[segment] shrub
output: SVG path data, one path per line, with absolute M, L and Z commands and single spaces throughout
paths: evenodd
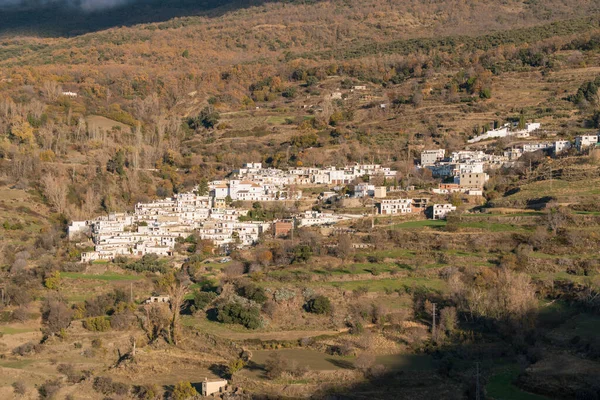
M 25 395 L 26 391 L 26 387 L 24 383 L 21 381 L 15 381 L 17 382 L 13 382 L 12 386 L 15 394 L 22 396 Z
M 92 373 L 89 371 L 76 371 L 72 364 L 59 364 L 57 367 L 57 371 L 62 374 L 66 375 L 68 383 L 77 383 L 82 381 L 86 379 Z
M 175 386 L 173 390 L 172 396 L 174 400 L 185 400 L 198 395 L 196 389 L 192 386 L 190 382 L 185 382 L 181 381 L 183 382 L 178 382 Z
M 45 325 L 45 332 L 48 334 L 55 334 L 59 333 L 65 329 L 70 325 L 73 313 L 61 299 L 49 298 L 44 302 L 42 309 L 42 320 Z
M 370 368 L 374 365 L 375 361 L 375 357 L 373 354 L 364 352 L 366 353 L 361 353 L 356 359 L 354 364 L 356 368 L 365 374 L 367 374 Z
M 60 273 L 59 271 L 55 271 L 52 273 L 47 277 L 46 278 L 44 282 L 45 287 L 51 290 L 57 290 L 60 288 L 61 280 Z
M 91 317 L 84 320 L 83 325 L 87 330 L 94 332 L 105 332 L 111 329 L 111 323 L 109 318 L 105 317 Z
M 287 88 L 282 92 L 282 96 L 286 98 L 292 98 L 296 97 L 297 93 L 297 88 L 292 86 Z
M 97 339 L 93 339 L 91 343 L 92 347 L 92 348 L 97 349 L 103 348 L 102 347 L 103 344 L 101 339 L 99 338 L 95 338 Z
M 89 348 L 82 352 L 82 356 L 86 358 L 94 358 L 96 355 L 95 349 Z
M 280 353 L 274 351 L 269 357 L 266 361 L 264 366 L 266 373 L 267 377 L 271 379 L 275 379 L 280 377 L 288 368 L 288 362 L 282 357 Z
M 25 356 L 28 355 L 33 354 L 37 352 L 41 349 L 41 345 L 33 342 L 28 342 L 13 349 L 12 353 L 15 355 Z
M 250 306 L 245 306 L 235 302 L 224 304 L 219 310 L 217 318 L 220 322 L 227 323 L 235 323 L 240 324 L 250 329 L 257 329 L 261 324 L 260 313 L 258 308 Z
M 258 303 L 264 303 L 269 299 L 264 289 L 252 283 L 250 283 L 243 286 L 239 287 L 237 291 L 239 295 L 246 298 L 254 301 Z
M 93 385 L 93 389 L 105 395 L 109 395 L 113 393 L 113 383 L 112 378 L 108 377 L 96 377 L 94 380 Z
M 13 312 L 11 316 L 14 321 L 23 322 L 27 321 L 29 319 L 29 315 L 26 309 L 22 307 L 20 307 L 13 311 Z
M 138 399 L 143 400 L 156 400 L 160 398 L 160 395 L 158 386 L 154 384 L 135 386 L 133 392 L 134 396 Z
M 240 358 L 239 358 L 235 360 L 234 360 L 228 364 L 227 370 L 232 377 L 235 373 L 244 368 L 245 364 L 244 360 Z
M 353 348 L 351 344 L 347 343 L 341 343 L 343 344 L 329 346 L 327 350 L 327 353 L 332 355 L 347 356 L 351 355 L 353 352 Z
M 332 308 L 330 300 L 326 296 L 320 295 L 314 298 L 309 300 L 306 305 L 306 311 L 317 314 L 326 314 L 331 312 Z
M 195 309 L 199 310 L 203 309 L 213 301 L 217 297 L 216 293 L 212 292 L 208 292 L 196 290 L 193 294 L 193 301 Z
M 96 377 L 94 381 L 93 386 L 94 390 L 101 393 L 105 395 L 115 394 L 119 396 L 125 396 L 129 391 L 129 385 L 119 382 L 113 382 L 112 378 L 108 377 Z
M 128 394 L 129 390 L 129 385 L 126 384 L 121 382 L 114 382 L 112 388 L 114 393 L 119 396 L 125 396 Z
M 61 383 L 59 379 L 52 381 L 47 381 L 38 388 L 38 392 L 41 399 L 53 399 L 58 391 L 59 391 L 61 387 Z
M 280 353 L 275 352 L 269 356 L 265 363 L 265 369 L 267 377 L 271 379 L 275 379 L 280 377 L 284 374 L 289 374 L 296 377 L 300 377 L 308 372 L 308 368 L 305 366 L 300 366 L 294 361 L 290 363 L 282 357 Z
M 135 320 L 135 316 L 130 313 L 119 313 L 112 316 L 110 320 L 110 328 L 117 330 L 126 330 L 130 328 L 134 324 Z
M 154 254 L 147 254 L 140 259 L 127 264 L 124 267 L 127 269 L 132 270 L 136 272 L 152 272 L 167 273 L 169 269 L 167 265 L 165 265 L 164 261 L 159 260 L 158 256 Z

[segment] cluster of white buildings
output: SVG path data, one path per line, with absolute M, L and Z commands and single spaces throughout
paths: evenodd
M 516 160 L 524 154 L 539 151 L 545 151 L 550 152 L 555 155 L 558 155 L 574 147 L 579 152 L 596 147 L 600 145 L 600 135 L 582 135 L 576 137 L 574 142 L 567 140 L 545 141 L 526 143 L 519 146 L 516 146 L 504 152 L 504 155 L 511 161 Z
M 482 151 L 470 151 L 466 150 L 454 152 L 448 157 L 444 157 L 445 153 L 445 149 L 439 149 L 435 150 L 426 150 L 421 153 L 421 166 L 431 170 L 433 177 L 445 178 L 450 177 L 456 177 L 462 174 L 483 173 L 485 168 L 496 168 L 508 161 L 506 157 L 487 154 Z
M 510 136 L 514 136 L 518 138 L 528 138 L 532 132 L 533 132 L 541 128 L 541 123 L 526 123 L 524 129 L 513 129 L 514 125 L 509 124 L 511 123 L 507 123 L 500 127 L 486 132 L 469 140 L 468 139 L 468 143 L 475 143 L 483 140 L 490 139 L 501 138 Z
M 229 199 L 232 201 L 260 201 L 295 200 L 300 199 L 302 195 L 302 191 L 290 191 L 288 183 L 271 182 L 259 179 L 255 180 L 246 179 L 242 180 L 233 179 L 231 180 L 224 180 L 214 181 L 209 184 L 211 196 L 218 200 L 224 200 Z
M 280 169 L 272 168 L 263 168 L 262 163 L 248 163 L 234 173 L 236 179 L 217 180 L 209 183 L 210 195 L 220 202 L 228 199 L 232 201 L 259 201 L 300 200 L 303 193 L 295 188 L 299 186 L 324 185 L 342 185 L 349 184 L 360 178 L 378 176 L 389 179 L 395 179 L 397 171 L 375 164 L 358 164 L 342 168 L 330 167 L 323 168 L 299 167 L 285 171 Z M 363 184 L 358 184 L 357 189 L 360 193 L 358 197 L 373 196 L 375 189 L 375 185 Z
M 359 218 L 363 217 L 361 215 L 351 214 L 343 214 L 325 213 L 318 211 L 304 211 L 306 212 L 299 214 L 301 215 L 296 216 L 297 226 L 301 227 L 312 226 L 319 226 L 332 225 L 342 221 Z
M 238 177 L 246 181 L 251 181 L 260 184 L 272 184 L 280 186 L 292 186 L 297 185 L 301 186 L 316 185 L 342 185 L 351 183 L 357 179 L 366 176 L 371 177 L 380 176 L 384 178 L 392 179 L 396 177 L 397 171 L 382 166 L 378 164 L 357 164 L 341 168 L 337 168 L 333 166 L 323 168 L 309 167 L 299 167 L 285 171 L 273 168 L 263 168 L 262 163 L 249 163 L 240 168 L 237 172 Z
M 138 203 L 133 213 L 115 213 L 85 221 L 73 221 L 68 228 L 69 239 L 75 240 L 82 234 L 91 236 L 94 244 L 94 251 L 82 253 L 81 262 L 87 262 L 97 260 L 111 260 L 117 256 L 142 256 L 146 254 L 156 254 L 162 256 L 171 256 L 178 238 L 184 238 L 195 232 L 202 240 L 211 240 L 215 246 L 222 247 L 229 245 L 236 246 L 247 246 L 256 242 L 261 234 L 269 228 L 269 223 L 252 221 L 248 222 L 240 221 L 240 217 L 247 215 L 248 210 L 214 207 L 213 198 L 206 196 L 200 196 L 193 193 L 185 193 L 148 203 Z
M 449 157 L 445 157 L 445 149 L 437 149 L 435 150 L 425 150 L 421 156 L 421 165 L 426 168 L 432 171 L 433 177 L 446 178 L 454 178 L 452 183 L 440 184 L 439 188 L 433 189 L 433 192 L 437 194 L 447 194 L 457 192 L 473 195 L 482 196 L 483 187 L 489 178 L 483 169 L 497 167 L 501 165 L 506 161 L 505 157 L 487 154 L 482 151 L 463 151 L 453 152 Z

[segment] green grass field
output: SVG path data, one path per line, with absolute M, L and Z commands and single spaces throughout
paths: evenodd
M 310 283 L 313 285 L 329 285 L 346 290 L 353 290 L 364 287 L 370 292 L 381 292 L 387 290 L 394 290 L 399 289 L 403 290 L 407 288 L 420 287 L 430 290 L 441 291 L 444 285 L 444 281 L 436 278 L 400 278 L 396 279 L 367 280 L 338 282 Z
M 391 229 L 416 229 L 426 227 L 437 228 L 446 227 L 446 221 L 442 220 L 420 220 L 416 221 L 410 221 L 390 226 Z
M 388 258 L 398 258 L 415 256 L 415 251 L 408 250 L 404 249 L 399 249 L 381 250 L 377 250 L 366 252 L 361 252 L 356 255 L 361 255 L 366 257 L 371 256 L 381 257 Z
M 546 397 L 530 393 L 523 391 L 514 385 L 513 383 L 520 373 L 517 367 L 507 367 L 492 376 L 486 386 L 487 393 L 490 398 L 496 400 L 549 400 Z
M 7 326 L 0 326 L 0 333 L 7 335 L 19 334 L 23 333 L 34 332 L 36 331 L 36 329 L 30 328 L 15 328 Z
M 334 356 L 314 350 L 304 349 L 282 349 L 278 350 L 259 350 L 253 352 L 253 361 L 259 364 L 264 364 L 272 354 L 277 353 L 284 357 L 288 361 L 294 361 L 301 365 L 307 366 L 314 371 L 319 371 L 345 369 L 353 369 L 355 357 L 351 356 L 346 357 L 338 356 Z M 376 363 L 384 365 L 389 370 L 428 371 L 433 368 L 431 357 L 425 355 L 399 354 L 393 354 L 389 355 L 381 355 L 376 357 Z
M 390 272 L 398 269 L 399 267 L 392 263 L 354 263 L 350 265 L 337 269 L 335 269 L 330 271 L 322 269 L 315 269 L 311 271 L 321 275 L 345 275 L 347 274 L 352 275 L 370 273 L 381 273 Z
M 541 216 L 546 215 L 542 212 L 536 211 L 524 211 L 526 212 L 508 213 L 493 213 L 471 214 L 465 213 L 460 217 L 469 218 L 480 218 L 495 217 L 502 218 L 507 217 L 505 218 L 514 217 L 528 217 Z
M 98 280 L 105 281 L 131 281 L 140 280 L 144 278 L 140 276 L 131 275 L 127 275 L 114 273 L 105 273 L 101 275 L 87 274 L 83 273 L 69 272 L 61 272 L 61 278 L 76 279 Z
M 462 228 L 480 229 L 492 232 L 513 232 L 527 230 L 531 229 L 524 226 L 519 225 L 507 224 L 488 222 L 462 222 L 458 224 Z
M 281 125 L 286 123 L 286 119 L 293 119 L 293 116 L 269 116 L 266 120 L 267 123 L 277 125 Z
M 12 361 L 0 362 L 0 366 L 5 368 L 20 369 L 21 369 L 25 368 L 35 362 L 35 360 L 20 360 L 16 361 Z
M 572 182 L 560 180 L 533 182 L 522 186 L 518 192 L 493 202 L 498 205 L 507 204 L 514 201 L 525 201 L 534 199 L 538 199 L 546 197 L 554 197 L 560 202 L 567 202 L 571 199 L 576 198 L 585 198 L 594 197 L 600 194 L 600 179 L 586 181 L 584 185 L 580 180 Z

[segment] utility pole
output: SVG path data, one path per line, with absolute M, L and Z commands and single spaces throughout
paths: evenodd
M 432 338 L 435 338 L 436 336 L 436 303 L 432 303 Z
M 374 224 L 375 208 L 375 200 L 373 199 L 371 199 L 372 203 L 371 224 L 371 230 L 375 229 L 374 228 Z
M 480 381 L 480 377 L 479 362 L 476 362 L 476 400 L 481 400 Z

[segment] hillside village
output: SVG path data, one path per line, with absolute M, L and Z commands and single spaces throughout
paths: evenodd
M 195 232 L 201 240 L 211 241 L 220 253 L 227 254 L 237 248 L 245 248 L 257 243 L 261 236 L 287 234 L 296 227 L 333 225 L 338 222 L 364 217 L 367 213 L 355 215 L 342 213 L 308 210 L 283 220 L 265 221 L 247 219 L 250 209 L 231 206 L 232 202 L 244 202 L 299 201 L 302 197 L 302 187 L 323 188 L 317 199 L 305 199 L 312 203 L 330 202 L 336 198 L 352 197 L 362 199 L 373 198 L 371 205 L 373 212 L 382 215 L 415 215 L 443 220 L 458 207 L 448 203 L 431 203 L 429 198 L 407 198 L 408 191 L 396 191 L 397 171 L 375 164 L 368 165 L 358 164 L 338 169 L 334 167 L 320 168 L 299 167 L 285 171 L 274 168 L 263 168 L 262 163 L 246 163 L 238 170 L 232 172 L 233 179 L 211 181 L 205 188 L 196 187 L 192 192 L 174 194 L 171 198 L 136 204 L 134 213 L 115 213 L 85 221 L 72 221 L 68 228 L 68 237 L 72 240 L 90 237 L 94 245 L 94 251 L 81 252 L 81 261 L 112 260 L 119 256 L 141 257 L 145 255 L 172 256 L 176 244 Z M 600 145 L 600 135 L 576 136 L 574 143 L 566 141 L 524 143 L 511 149 L 500 156 L 479 151 L 461 150 L 446 157 L 444 149 L 422 150 L 419 167 L 431 171 L 432 176 L 443 180 L 437 188 L 431 188 L 432 195 L 449 195 L 456 193 L 472 196 L 483 196 L 490 170 L 513 167 L 522 154 L 540 151 L 558 157 L 573 146 L 580 153 Z M 353 185 L 350 194 L 343 194 L 347 185 Z M 393 196 L 399 194 L 403 197 L 387 198 L 389 192 Z M 370 184 L 378 180 L 380 185 Z M 289 225 L 288 229 L 281 229 L 285 225 Z

